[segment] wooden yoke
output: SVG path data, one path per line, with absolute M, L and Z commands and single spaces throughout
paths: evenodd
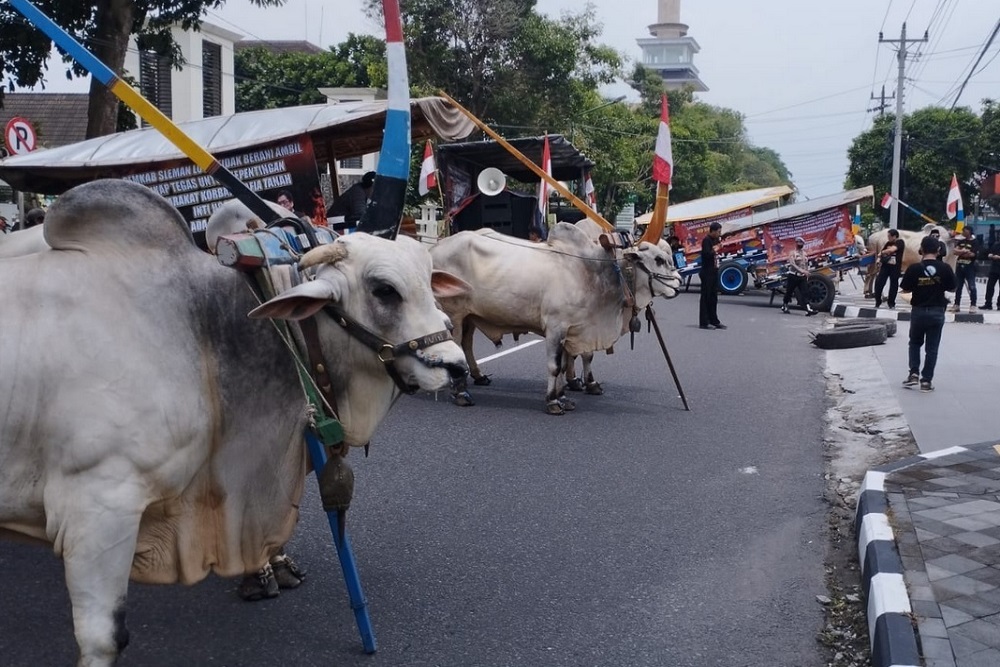
M 615 227 L 593 209 L 550 176 L 540 167 L 515 148 L 446 93 L 440 90 L 439 95 L 447 100 L 457 109 L 469 118 L 476 126 L 520 161 L 536 175 L 547 182 L 550 186 L 569 201 L 589 218 L 607 231 L 614 231 Z

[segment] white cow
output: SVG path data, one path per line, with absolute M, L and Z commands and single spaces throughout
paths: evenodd
M 954 270 L 955 264 L 955 257 L 952 251 L 954 244 L 953 233 L 944 226 L 927 223 L 920 231 L 898 230 L 900 239 L 904 240 L 905 248 L 900 270 L 901 274 L 911 265 L 920 261 L 920 244 L 923 238 L 928 235 L 932 229 L 938 229 L 940 236 L 940 240 L 946 243 L 948 252 L 944 259 Z M 888 241 L 888 229 L 882 229 L 871 234 L 867 240 L 867 253 L 878 253 Z M 872 296 L 873 286 L 878 273 L 878 261 L 870 264 L 865 277 L 864 292 L 865 296 Z
M 43 230 L 51 249 L 0 261 L 0 281 L 7 295 L 0 320 L 0 523 L 0 534 L 15 533 L 46 542 L 63 558 L 82 666 L 111 666 L 128 639 L 123 613 L 129 578 L 145 583 L 197 582 L 211 572 L 228 577 L 256 571 L 291 537 L 307 468 L 303 433 L 309 417 L 295 364 L 271 321 L 246 317 L 257 304 L 243 274 L 224 267 L 194 246 L 187 224 L 164 199 L 144 187 L 124 181 L 97 181 L 69 190 L 50 209 Z M 445 335 L 446 319 L 433 297 L 454 297 L 469 286 L 433 269 L 425 247 L 409 238 L 393 242 L 357 233 L 307 253 L 299 266 L 314 266 L 315 276 L 255 309 L 255 316 L 296 319 L 314 316 L 348 445 L 365 445 L 399 393 L 386 368 L 392 366 L 406 386 L 436 391 L 466 372 L 462 351 Z M 400 351 L 387 365 L 322 310 L 330 305 L 391 344 L 423 339 L 411 355 Z
M 582 370 L 581 376 L 577 378 L 575 363 L 577 357 L 567 355 L 565 374 L 565 388 L 571 391 L 584 392 L 591 395 L 603 395 L 603 388 L 596 380 L 592 370 L 592 363 L 595 352 L 581 354 Z M 575 223 L 577 227 L 585 231 L 595 242 L 599 242 L 600 236 L 605 233 L 601 226 L 586 218 Z M 657 240 L 657 246 L 665 253 L 672 271 L 676 268 L 671 247 L 663 238 Z M 647 306 L 647 302 L 640 303 L 637 298 L 636 315 Z M 639 326 L 640 322 L 636 320 L 630 325 Z
M 546 243 L 534 243 L 486 230 L 460 233 L 441 240 L 431 250 L 435 268 L 454 274 L 472 286 L 470 293 L 439 299 L 441 306 L 454 323 L 456 339 L 461 341 L 471 373 L 477 384 L 489 383 L 476 364 L 473 351 L 473 335 L 477 328 L 497 345 L 504 334 L 533 332 L 545 336 L 548 367 L 546 410 L 551 414 L 561 414 L 575 406 L 564 397 L 561 377 L 568 355 L 582 355 L 611 347 L 626 330 L 635 308 L 644 307 L 655 296 L 675 297 L 681 281 L 668 255 L 653 244 L 645 243 L 624 250 L 621 259 L 591 240 L 587 233 L 569 223 L 557 223 Z M 460 406 L 473 404 L 463 386 L 455 395 Z
M 34 253 L 48 248 L 44 238 L 44 225 L 37 225 L 26 229 L 14 231 L 0 236 L 0 258 L 13 257 Z
M 206 225 L 205 238 L 209 252 L 214 254 L 219 237 L 223 235 L 262 229 L 266 226 L 246 205 L 237 199 L 233 199 L 226 202 L 213 211 Z M 281 217 L 288 217 L 292 213 L 275 202 L 265 201 L 268 206 Z

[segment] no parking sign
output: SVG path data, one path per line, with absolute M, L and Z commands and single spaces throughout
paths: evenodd
M 4 136 L 6 147 L 10 154 L 18 155 L 28 153 L 32 151 L 36 148 L 36 134 L 32 125 L 27 119 L 20 117 L 14 117 L 9 120 L 5 129 Z

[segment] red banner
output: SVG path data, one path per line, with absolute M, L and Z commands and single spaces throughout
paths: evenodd
M 843 206 L 772 223 L 763 226 L 763 237 L 769 264 L 787 260 L 788 256 L 795 247 L 795 238 L 801 236 L 805 241 L 805 253 L 810 256 L 833 252 L 846 252 L 854 242 L 850 206 Z
M 750 215 L 752 211 L 750 206 L 725 213 L 701 219 L 673 222 L 673 234 L 677 236 L 682 244 L 685 255 L 700 253 L 702 241 L 707 234 L 710 224 L 714 222 L 721 223 Z M 737 247 L 741 243 L 757 237 L 754 229 L 749 229 L 724 237 L 723 246 L 719 248 L 719 252 L 723 252 L 729 246 Z

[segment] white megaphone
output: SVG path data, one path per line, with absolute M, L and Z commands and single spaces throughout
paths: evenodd
M 481 193 L 486 196 L 495 196 L 502 192 L 505 188 L 506 182 L 506 177 L 502 171 L 493 167 L 489 167 L 481 171 L 477 179 L 477 186 Z

